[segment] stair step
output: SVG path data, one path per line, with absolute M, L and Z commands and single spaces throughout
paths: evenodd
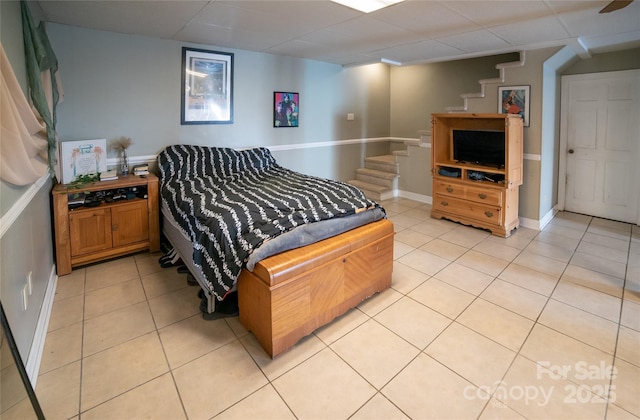
M 365 168 L 398 174 L 399 172 L 399 165 L 396 161 L 396 156 L 392 154 L 393 155 L 386 155 L 370 157 L 365 158 Z
M 395 181 L 398 175 L 387 172 L 374 170 L 366 168 L 360 168 L 356 170 L 356 180 L 373 184 L 379 185 L 384 187 L 393 189 L 395 186 Z
M 346 182 L 362 190 L 366 197 L 375 201 L 380 201 L 388 199 L 393 197 L 393 190 L 387 187 L 366 182 L 358 180 L 350 180 Z

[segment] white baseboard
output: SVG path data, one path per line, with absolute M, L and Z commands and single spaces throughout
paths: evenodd
M 35 390 L 47 333 L 54 300 L 58 277 L 56 273 L 56 266 L 52 265 L 50 276 L 38 320 L 33 340 L 26 363 L 25 369 L 33 387 Z

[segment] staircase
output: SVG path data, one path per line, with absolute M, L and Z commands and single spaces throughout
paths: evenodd
M 397 179 L 399 176 L 399 163 L 397 162 L 395 154 L 390 154 L 365 158 L 364 167 L 356 169 L 356 179 L 347 181 L 348 183 L 361 189 L 369 199 L 380 201 L 393 198 L 397 187 Z
M 348 183 L 361 189 L 367 197 L 375 201 L 380 201 L 389 199 L 394 197 L 397 189 L 397 180 L 400 175 L 400 167 L 397 156 L 409 156 L 408 146 L 403 150 L 392 151 L 391 154 L 365 158 L 365 163 L 364 168 L 356 169 L 356 179 L 347 181 Z M 499 70 L 499 77 L 495 78 L 479 80 L 480 88 L 480 92 L 466 93 L 460 95 L 464 102 L 462 106 L 454 106 L 446 107 L 445 110 L 451 113 L 468 111 L 468 103 L 469 99 L 478 98 L 484 98 L 486 85 L 491 84 L 499 84 L 505 82 L 505 77 L 506 69 L 525 66 L 525 51 L 520 51 L 519 61 L 497 64 L 495 69 Z

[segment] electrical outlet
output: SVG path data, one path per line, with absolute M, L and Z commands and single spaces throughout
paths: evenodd
M 28 306 L 28 285 L 25 284 L 25 285 L 22 290 L 23 310 L 26 311 Z
M 27 281 L 26 283 L 28 287 L 28 295 L 32 295 L 33 291 L 32 272 L 31 270 L 27 275 Z

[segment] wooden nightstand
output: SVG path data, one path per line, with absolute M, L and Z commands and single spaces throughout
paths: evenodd
M 160 250 L 158 179 L 155 175 L 150 174 L 145 178 L 132 175 L 120 176 L 118 180 L 96 182 L 77 188 L 62 184 L 56 184 L 52 189 L 57 275 L 70 274 L 72 268 L 91 263 L 144 250 L 155 252 Z M 120 190 L 129 191 L 135 187 L 146 192 L 146 198 L 139 196 L 102 203 L 94 207 L 81 207 L 69 209 L 69 198 L 78 193 L 112 192 Z

